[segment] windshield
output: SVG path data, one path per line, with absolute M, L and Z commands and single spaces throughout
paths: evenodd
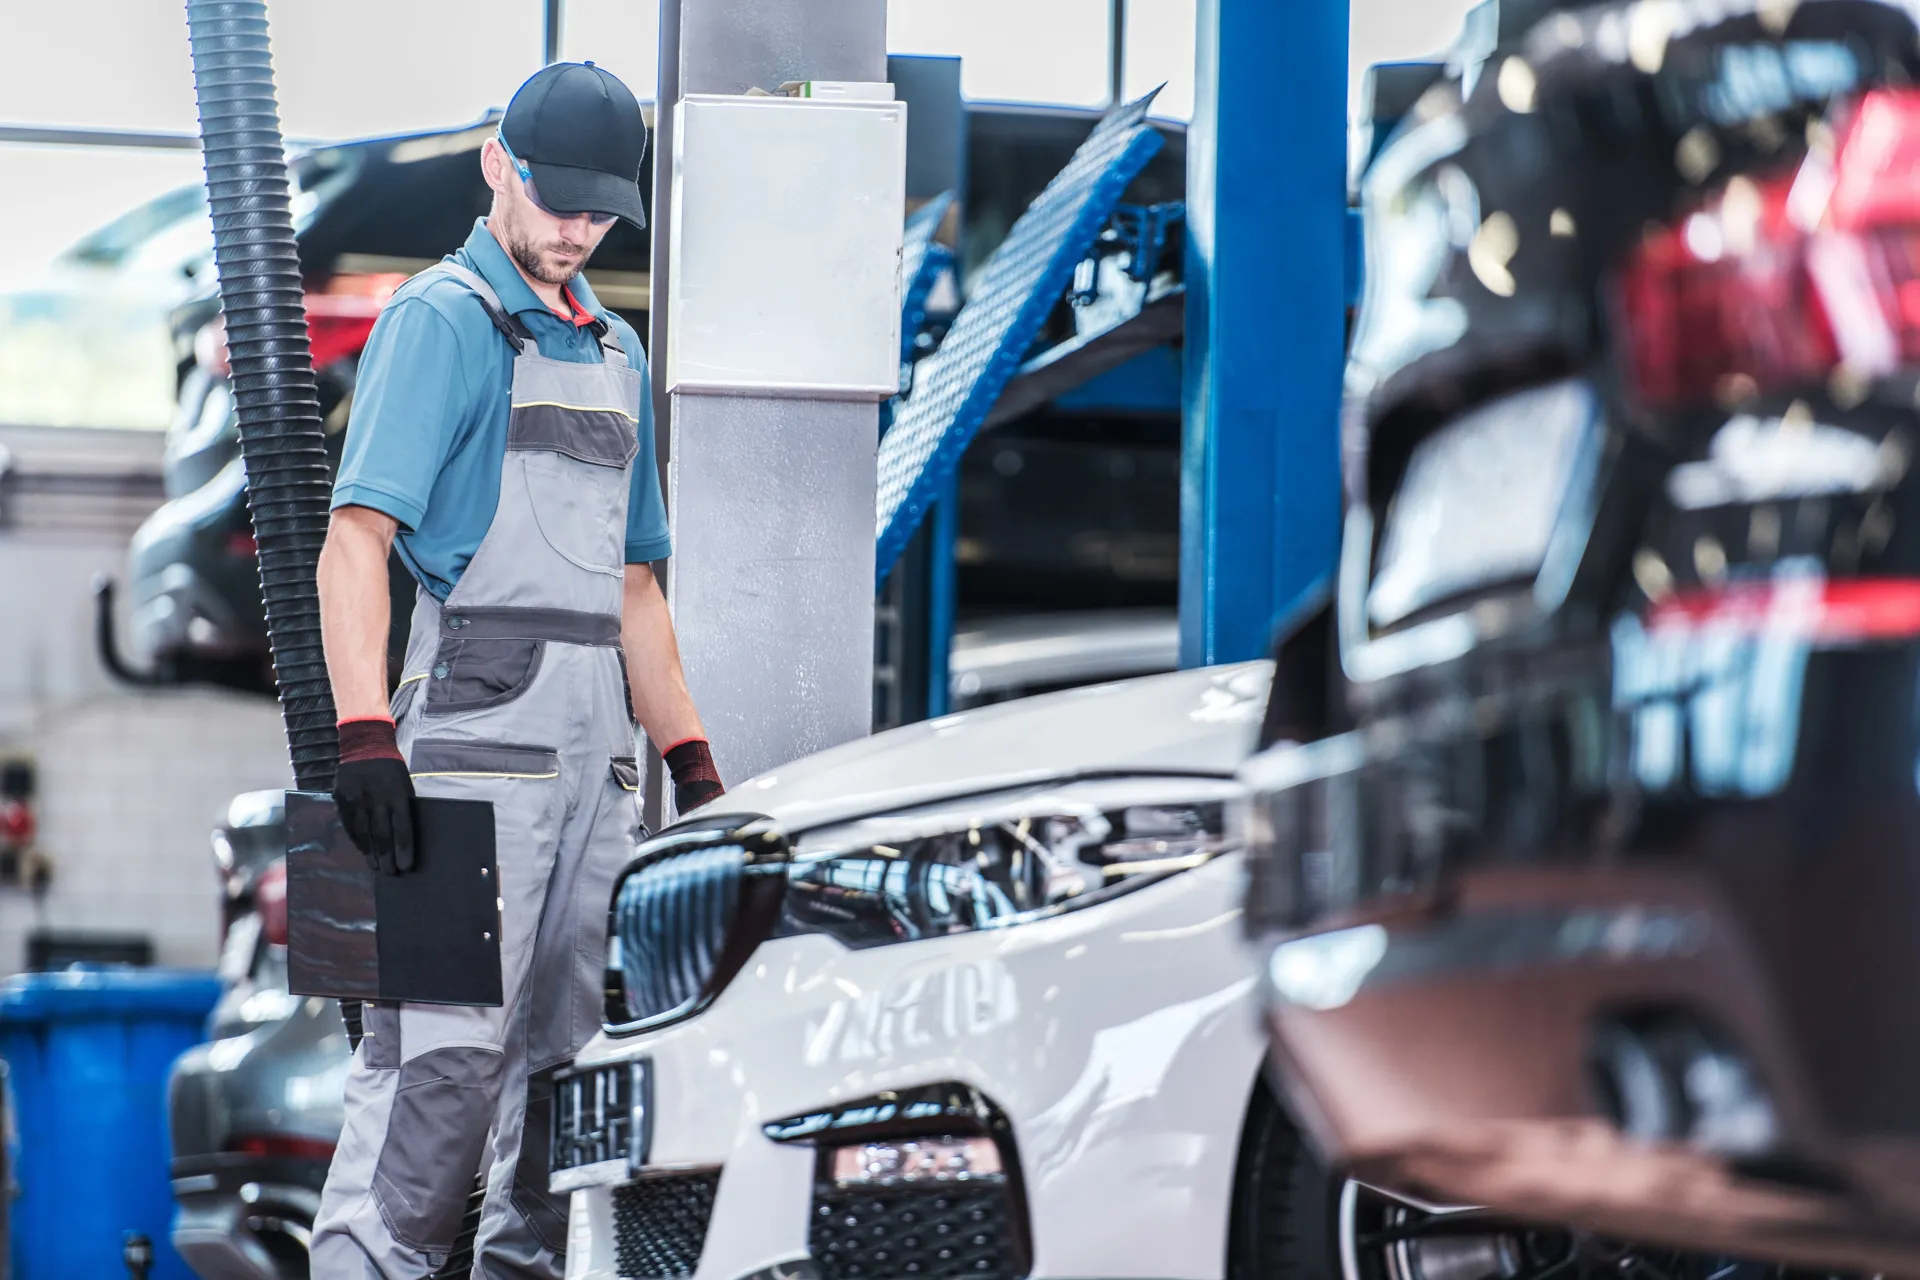
M 176 306 L 212 288 L 212 230 L 204 186 L 194 182 L 148 200 L 83 237 L 54 261 L 62 270 L 32 289 L 0 294 L 0 421 L 50 425 L 164 430 L 174 416 L 180 360 L 169 318 Z M 350 185 L 366 159 L 362 147 L 321 147 L 289 158 L 294 190 L 291 207 L 296 231 L 304 230 L 329 201 Z
M 109 267 L 121 265 L 134 250 L 163 233 L 176 230 L 183 224 L 205 219 L 206 189 L 199 183 L 173 190 L 134 209 L 88 235 L 60 256 L 65 260 Z
M 142 204 L 82 238 L 60 256 L 60 261 L 100 267 L 135 270 L 178 267 L 188 275 L 212 255 L 212 238 L 205 185 L 197 182 L 168 192 Z M 292 213 L 296 230 L 302 229 L 325 199 L 347 186 L 362 160 L 355 148 L 330 147 L 290 158 L 289 173 L 292 186 Z

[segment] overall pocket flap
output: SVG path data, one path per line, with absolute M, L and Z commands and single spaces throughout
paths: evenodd
M 637 422 L 623 410 L 545 403 L 517 403 L 512 406 L 509 450 L 553 452 L 593 465 L 611 468 L 625 468 L 638 452 Z
M 614 780 L 624 789 L 630 792 L 638 792 L 641 784 L 641 772 L 636 757 L 612 757 L 610 761 L 611 772 Z
M 557 754 L 553 749 L 537 746 L 425 739 L 413 742 L 410 768 L 414 776 L 482 776 L 536 778 L 557 778 L 559 770 Z

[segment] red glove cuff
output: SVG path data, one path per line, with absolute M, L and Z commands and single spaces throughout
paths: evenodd
M 663 751 L 662 758 L 669 770 L 676 787 L 683 787 L 693 783 L 709 783 L 722 786 L 720 777 L 707 740 L 696 738 L 681 742 Z
M 404 760 L 397 746 L 395 725 L 391 720 L 383 718 L 346 720 L 339 723 L 339 761 L 343 764 L 378 759 Z

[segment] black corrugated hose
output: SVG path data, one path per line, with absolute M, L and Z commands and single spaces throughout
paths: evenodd
M 296 785 L 304 790 L 331 791 L 338 755 L 334 707 L 324 662 L 315 571 L 328 520 L 329 480 L 292 218 L 288 174 L 277 112 L 264 0 L 188 0 L 187 11 L 221 299 L 267 625 Z

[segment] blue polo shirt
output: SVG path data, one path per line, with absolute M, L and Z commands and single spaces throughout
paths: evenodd
M 365 506 L 391 516 L 402 526 L 396 543 L 402 560 L 425 589 L 444 601 L 479 547 L 497 508 L 508 435 L 513 351 L 470 290 L 444 277 L 414 278 L 397 291 L 377 320 L 362 356 L 332 506 Z M 651 399 L 645 383 L 645 357 L 632 327 L 600 306 L 582 277 L 576 276 L 567 287 L 578 309 L 610 324 L 614 337 L 643 375 L 637 413 L 638 454 L 634 457 L 624 555 L 629 564 L 669 557 L 671 546 L 656 464 Z M 449 259 L 479 273 L 536 339 L 540 353 L 550 359 L 588 363 L 602 359 L 591 329 L 557 315 L 538 298 L 480 218 L 466 243 Z

